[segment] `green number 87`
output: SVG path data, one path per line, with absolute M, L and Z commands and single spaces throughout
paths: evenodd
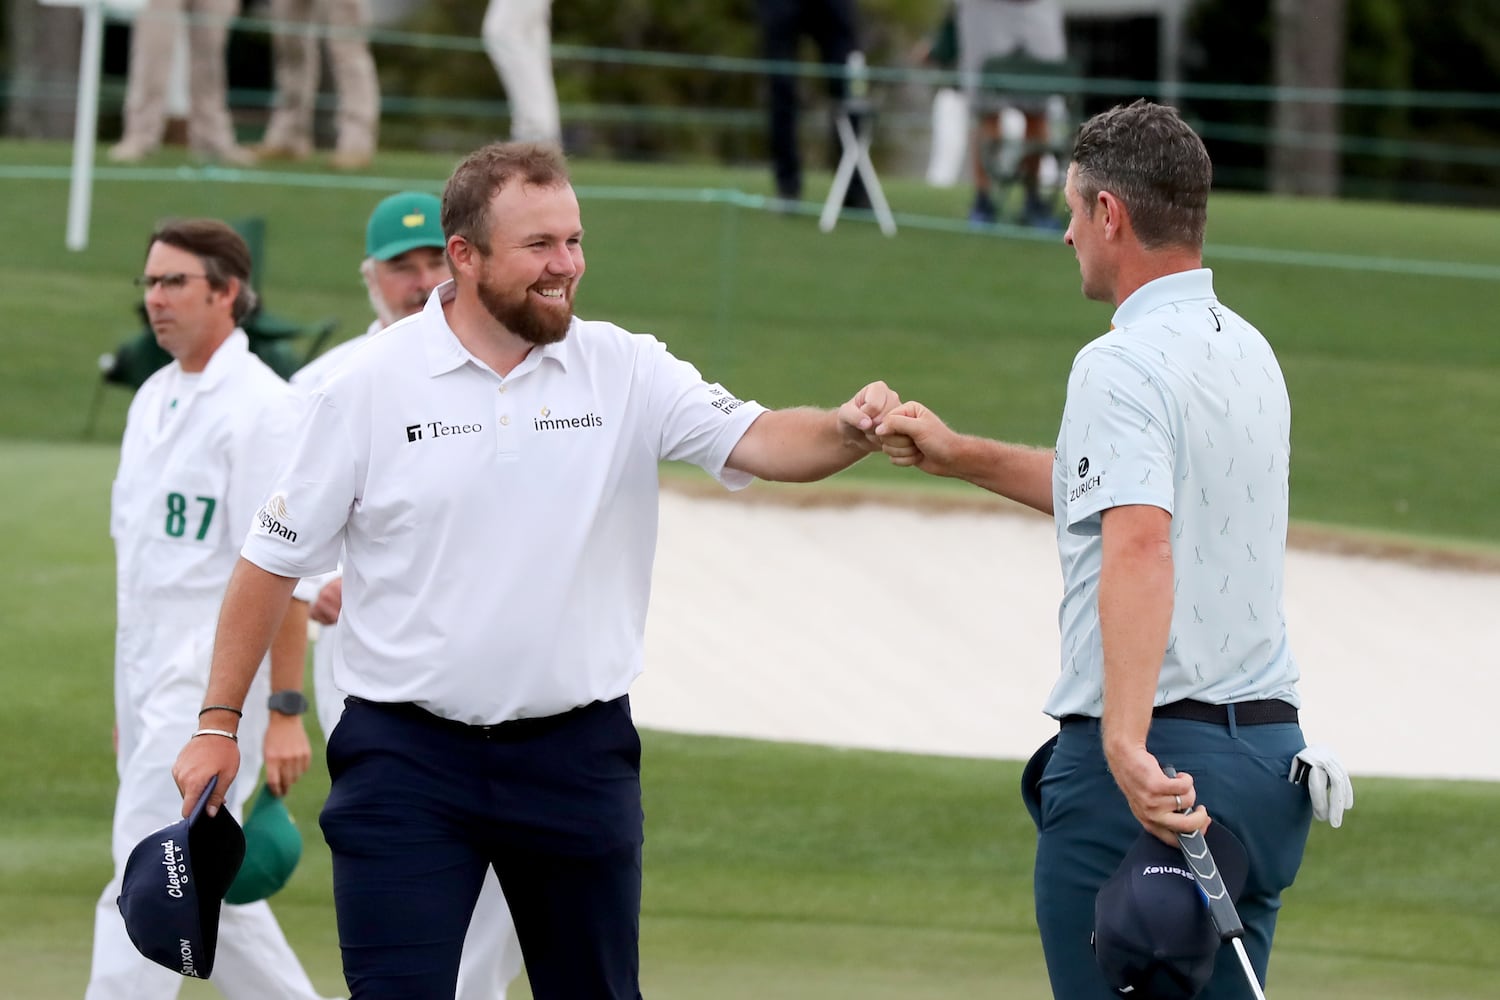
M 180 493 L 170 492 L 167 496 L 167 512 L 165 522 L 165 532 L 170 537 L 177 538 L 183 536 L 188 527 L 187 518 L 188 500 Z M 203 506 L 202 515 L 195 534 L 195 539 L 200 541 L 206 538 L 216 504 L 215 498 L 202 496 L 193 498 Z

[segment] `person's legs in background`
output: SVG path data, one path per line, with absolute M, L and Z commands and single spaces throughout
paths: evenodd
M 165 127 L 165 106 L 175 36 L 182 22 L 183 0 L 148 0 L 136 14 L 132 27 L 122 139 L 108 150 L 108 158 L 115 162 L 137 162 L 156 151 L 160 147 Z
M 975 193 L 968 218 L 970 223 L 978 225 L 994 224 L 998 218 L 998 211 L 992 194 L 992 183 L 986 158 L 991 155 L 1002 139 L 1001 118 L 999 111 L 992 108 L 981 108 L 976 106 L 974 122 L 970 143 L 971 176 Z
M 227 102 L 227 79 L 226 50 L 228 38 L 228 22 L 238 14 L 239 0 L 194 0 L 193 11 L 197 16 L 189 27 L 191 102 L 188 132 L 190 150 L 198 156 L 236 166 L 253 165 L 254 155 L 237 143 Z
M 808 13 L 808 26 L 819 52 L 821 62 L 829 69 L 841 70 L 847 66 L 850 54 L 858 48 L 858 27 L 853 0 L 821 0 Z M 844 75 L 833 75 L 826 78 L 827 91 L 834 105 L 830 121 L 828 144 L 830 168 L 836 168 L 842 154 L 842 143 L 837 133 L 836 118 L 848 93 L 848 81 Z M 856 171 L 852 177 L 844 199 L 845 207 L 869 209 L 870 201 L 862 176 Z
M 550 54 L 551 37 L 550 28 L 551 0 L 490 0 L 483 21 L 481 32 L 484 45 L 505 90 L 511 113 L 511 139 L 521 141 L 561 143 L 560 115 Z
M 271 38 L 275 103 L 262 141 L 255 149 L 257 156 L 266 159 L 302 160 L 310 156 L 313 148 L 313 121 L 319 80 L 321 40 L 313 30 L 314 0 L 270 0 L 270 15 L 276 26 Z
M 330 32 L 326 41 L 330 67 L 337 96 L 337 133 L 335 150 L 329 162 L 334 168 L 347 170 L 362 169 L 370 164 L 376 149 L 380 100 L 378 79 L 367 36 L 370 20 L 368 0 L 322 0 Z
M 800 201 L 802 193 L 800 153 L 797 134 L 798 102 L 797 77 L 791 71 L 771 71 L 768 77 L 769 142 L 776 197 L 789 202 Z M 795 0 L 757 0 L 756 7 L 761 27 L 764 59 L 776 63 L 796 62 L 801 20 L 801 4 Z

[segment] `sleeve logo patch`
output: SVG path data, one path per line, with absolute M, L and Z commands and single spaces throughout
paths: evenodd
M 290 517 L 285 498 L 282 494 L 275 494 L 268 499 L 259 512 L 257 518 L 258 525 L 269 535 L 279 536 L 290 542 L 297 542 L 297 533 L 288 524 Z

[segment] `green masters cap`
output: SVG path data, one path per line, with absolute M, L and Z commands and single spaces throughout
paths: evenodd
M 301 835 L 283 801 L 262 784 L 255 796 L 253 805 L 242 823 L 245 840 L 245 854 L 243 863 L 224 897 L 224 901 L 231 904 L 244 904 L 268 898 L 286 884 L 299 862 L 303 845 Z
M 375 208 L 367 224 L 366 255 L 377 260 L 389 260 L 412 249 L 420 247 L 445 248 L 446 242 L 441 226 L 441 201 L 436 195 L 419 192 L 402 192 L 383 199 Z

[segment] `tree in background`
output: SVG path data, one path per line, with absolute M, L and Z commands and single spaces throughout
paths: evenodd
M 1274 0 L 1274 84 L 1285 92 L 1274 102 L 1270 189 L 1279 194 L 1335 196 L 1339 193 L 1340 165 L 1339 135 L 1341 106 L 1334 101 L 1301 96 L 1297 91 L 1339 89 L 1343 84 L 1346 31 L 1346 0 Z
M 16 138 L 47 139 L 65 138 L 72 135 L 82 22 L 79 8 L 42 6 L 34 0 L 7 0 L 4 34 L 7 43 L 8 95 L 6 110 L 6 134 Z
M 1334 119 L 1298 127 L 1338 153 L 1338 190 L 1347 195 L 1388 199 L 1500 204 L 1500 108 L 1430 107 L 1379 99 L 1354 101 L 1324 112 Z M 1453 92 L 1493 99 L 1500 93 L 1500 4 L 1490 0 L 1452 0 L 1442 3 L 1419 3 L 1408 0 L 1338 0 L 1345 5 L 1342 74 L 1333 85 L 1356 91 Z M 1266 86 L 1285 80 L 1275 75 L 1278 9 L 1293 19 L 1323 5 L 1324 0 L 1199 0 L 1189 19 L 1191 49 L 1185 74 L 1190 83 Z M 1276 181 L 1276 104 L 1247 98 L 1196 98 L 1185 103 L 1208 142 L 1216 164 L 1216 185 L 1255 189 L 1296 190 L 1292 181 Z M 1282 177 L 1303 168 L 1282 165 Z

